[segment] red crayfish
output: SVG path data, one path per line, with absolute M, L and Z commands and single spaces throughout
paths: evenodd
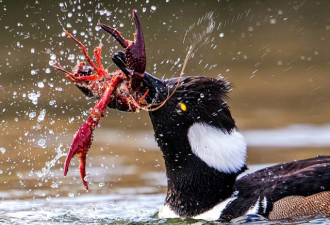
M 54 67 L 58 70 L 64 72 L 67 78 L 75 84 L 82 92 L 88 96 L 97 98 L 98 100 L 95 106 L 91 111 L 85 123 L 82 124 L 75 135 L 65 162 L 64 175 L 67 174 L 70 162 L 73 156 L 77 155 L 80 160 L 80 173 L 86 190 L 88 190 L 88 184 L 85 179 L 86 173 L 86 155 L 92 142 L 92 135 L 93 131 L 98 124 L 100 120 L 104 115 L 107 107 L 114 108 L 122 111 L 133 112 L 137 111 L 142 108 L 146 109 L 157 104 L 146 100 L 149 91 L 156 91 L 143 87 L 143 82 L 157 82 L 157 79 L 152 79 L 151 75 L 145 72 L 146 64 L 146 58 L 144 40 L 141 26 L 139 20 L 135 11 L 133 9 L 133 17 L 136 27 L 136 32 L 134 35 L 134 41 L 125 40 L 120 33 L 120 32 L 99 22 L 100 27 L 112 35 L 126 51 L 116 53 L 112 58 L 113 62 L 121 69 L 110 73 L 103 67 L 101 60 L 101 44 L 93 50 L 96 63 L 90 58 L 87 53 L 86 47 L 67 31 L 64 32 L 79 45 L 83 52 L 85 58 L 90 66 L 86 66 L 86 62 L 81 62 L 73 68 L 72 72 L 68 72 L 56 61 Z

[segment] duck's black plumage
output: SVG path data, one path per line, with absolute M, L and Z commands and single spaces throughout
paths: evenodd
M 227 174 L 210 167 L 193 153 L 188 143 L 187 131 L 192 124 L 196 122 L 204 122 L 221 128 L 225 132 L 229 133 L 236 127 L 227 105 L 224 100 L 230 88 L 229 84 L 224 81 L 203 77 L 184 77 L 179 80 L 180 83 L 174 94 L 161 109 L 149 113 L 155 133 L 156 140 L 161 148 L 165 160 L 166 172 L 168 179 L 168 191 L 166 199 L 166 203 L 174 207 L 178 214 L 190 217 L 203 212 L 213 207 L 213 206 L 231 196 L 236 178 L 240 172 L 245 170 L 245 166 L 239 172 Z M 180 102 L 185 103 L 188 109 L 184 116 L 174 112 L 177 106 Z M 173 78 L 163 83 L 172 91 L 175 87 L 179 78 Z M 168 92 L 165 87 L 163 95 L 167 96 Z M 223 119 L 214 119 L 218 117 Z
M 330 156 L 325 156 L 282 164 L 266 168 L 245 176 L 237 180 L 237 176 L 246 169 L 245 162 L 238 171 L 230 172 L 219 171 L 208 164 L 196 155 L 188 138 L 191 127 L 197 124 L 206 124 L 219 130 L 229 135 L 236 131 L 236 125 L 226 102 L 227 96 L 230 86 L 226 81 L 204 77 L 184 77 L 179 80 L 179 85 L 176 89 L 178 78 L 162 81 L 155 79 L 158 82 L 157 91 L 149 85 L 153 92 L 158 94 L 159 102 L 164 101 L 170 92 L 175 91 L 174 95 L 158 110 L 149 112 L 158 144 L 163 152 L 168 180 L 168 190 L 165 204 L 175 213 L 179 216 L 193 217 L 206 212 L 221 202 L 228 201 L 217 219 L 221 221 L 229 221 L 234 218 L 241 216 L 248 212 L 254 206 L 257 213 L 266 217 L 273 211 L 273 204 L 284 197 L 296 195 L 307 196 L 317 193 L 330 190 Z M 184 103 L 188 110 L 183 113 L 176 112 L 178 103 Z M 154 80 L 151 75 L 147 74 L 148 79 Z M 149 96 L 154 102 L 155 96 Z M 236 159 L 230 159 L 234 164 Z M 224 163 L 219 160 L 219 164 Z
M 234 188 L 237 194 L 237 199 L 232 202 L 224 211 L 220 219 L 222 221 L 228 221 L 243 214 L 259 199 L 259 207 L 258 214 L 268 217 L 273 208 L 273 203 L 285 197 L 294 195 L 303 196 L 309 196 L 321 192 L 330 190 L 330 156 L 319 156 L 319 157 L 291 162 L 268 167 L 251 174 L 249 174 L 236 181 Z M 262 202 L 266 197 L 266 204 L 262 204 Z

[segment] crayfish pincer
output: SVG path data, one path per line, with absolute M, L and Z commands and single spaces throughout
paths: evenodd
M 64 175 L 67 174 L 70 162 L 73 156 L 77 155 L 80 160 L 80 173 L 86 190 L 88 190 L 88 184 L 85 179 L 86 173 L 86 155 L 91 145 L 92 141 L 93 131 L 98 124 L 100 120 L 104 115 L 107 107 L 114 108 L 122 111 L 131 112 L 135 112 L 144 107 L 148 107 L 150 101 L 145 100 L 150 88 L 143 88 L 142 81 L 145 77 L 146 59 L 144 40 L 141 26 L 136 12 L 133 9 L 133 17 L 136 27 L 136 32 L 134 36 L 134 41 L 130 41 L 123 38 L 119 31 L 103 24 L 99 23 L 100 27 L 112 35 L 118 41 L 121 46 L 125 48 L 125 52 L 118 52 L 112 58 L 113 62 L 121 69 L 111 73 L 103 67 L 101 60 L 101 54 L 102 46 L 101 44 L 94 49 L 94 56 L 96 63 L 89 57 L 85 46 L 66 30 L 65 33 L 80 46 L 86 60 L 89 65 L 87 67 L 86 62 L 81 62 L 73 68 L 72 72 L 67 72 L 57 61 L 54 65 L 55 69 L 64 72 L 67 78 L 71 81 L 87 96 L 94 97 L 98 100 L 95 106 L 91 111 L 89 116 L 85 122 L 80 127 L 75 135 L 65 162 Z M 148 74 L 149 78 L 153 76 Z

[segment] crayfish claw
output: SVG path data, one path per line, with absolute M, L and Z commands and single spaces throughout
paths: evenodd
M 108 26 L 103 24 L 100 22 L 97 24 L 103 29 L 109 33 L 120 43 L 123 48 L 127 48 L 128 44 L 129 44 L 127 40 L 124 39 L 119 31 L 114 28 Z
M 132 13 L 136 28 L 136 32 L 134 35 L 134 42 L 129 45 L 126 49 L 126 57 L 130 68 L 135 71 L 142 74 L 145 72 L 146 64 L 146 59 L 145 46 L 143 34 L 141 25 L 136 12 L 134 9 Z
M 71 148 L 66 158 L 64 170 L 64 176 L 66 176 L 69 168 L 70 163 L 72 158 L 75 154 L 75 151 L 72 151 Z
M 103 29 L 109 33 L 126 49 L 125 56 L 125 63 L 129 69 L 142 75 L 145 71 L 146 65 L 146 59 L 145 46 L 143 34 L 141 25 L 136 12 L 133 9 L 132 15 L 135 22 L 136 30 L 135 34 L 134 35 L 134 41 L 132 41 L 124 39 L 119 31 L 111 27 L 105 25 L 100 22 L 99 21 L 99 26 Z M 122 69 L 122 65 L 120 63 L 120 69 Z
M 77 155 L 80 161 L 80 174 L 84 185 L 87 191 L 88 189 L 88 184 L 85 178 L 86 176 L 86 156 L 92 141 L 92 133 L 93 129 L 89 124 L 85 123 L 80 126 L 80 127 L 78 131 L 75 135 L 73 142 L 71 145 L 69 152 L 66 159 L 64 170 L 64 177 L 67 174 L 71 159 L 72 159 L 74 155 Z
M 86 154 L 81 154 L 81 155 L 79 154 L 78 156 L 80 160 L 80 165 L 79 170 L 80 168 L 80 173 L 83 183 L 83 184 L 85 188 L 87 192 L 88 190 L 88 183 L 86 179 Z
M 145 46 L 143 34 L 141 25 L 136 12 L 134 9 L 132 13 L 133 14 L 133 18 L 135 22 L 136 28 L 135 38 L 134 42 L 134 46 L 130 49 L 133 56 L 134 64 L 131 64 L 135 67 L 131 68 L 140 73 L 144 73 L 146 65 L 146 59 Z

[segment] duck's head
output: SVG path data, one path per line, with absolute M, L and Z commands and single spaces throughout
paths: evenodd
M 149 112 L 155 133 L 156 139 L 164 155 L 166 165 L 172 169 L 179 168 L 186 164 L 189 158 L 196 158 L 209 167 L 223 173 L 233 173 L 237 174 L 245 169 L 246 151 L 246 145 L 244 139 L 237 131 L 234 119 L 232 117 L 228 106 L 226 102 L 227 94 L 231 88 L 227 81 L 200 76 L 175 78 L 163 81 L 156 78 L 146 73 L 144 81 L 144 87 L 148 87 L 150 91 L 148 96 L 149 100 L 158 103 L 166 102 L 156 110 Z M 168 96 L 174 91 L 174 93 L 169 99 Z

